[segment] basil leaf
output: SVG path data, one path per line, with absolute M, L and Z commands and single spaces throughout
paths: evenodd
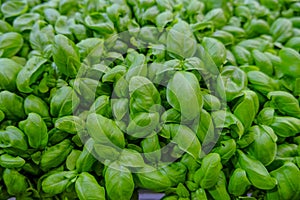
M 185 22 L 181 20 L 180 20 L 171 28 L 167 36 L 167 51 L 169 52 L 170 56 L 177 58 L 187 58 L 191 57 L 195 54 L 196 50 L 196 41 L 189 25 Z
M 1 58 L 0 61 L 0 80 L 1 78 L 0 89 L 2 90 L 15 91 L 16 87 L 15 79 L 16 79 L 19 72 L 22 68 L 20 64 L 17 63 L 11 59 L 5 58 Z
M 148 189 L 159 192 L 159 191 L 163 191 L 171 187 L 171 183 L 170 179 L 166 175 L 159 171 L 157 169 L 150 166 L 146 166 L 135 174 L 137 185 L 141 187 L 141 188 Z
M 218 79 L 218 85 L 221 85 L 216 88 L 218 90 L 220 90 L 225 89 L 226 99 L 228 101 L 232 101 L 233 99 L 242 95 L 242 90 L 246 88 L 247 84 L 247 77 L 245 73 L 240 69 L 234 66 L 227 66 L 223 68 L 220 77 L 220 79 Z M 220 93 L 223 91 L 219 91 Z
M 3 91 L 1 92 L 0 93 L 0 108 L 4 113 L 8 120 L 9 119 L 24 119 L 25 117 L 25 115 L 23 105 L 23 98 L 15 94 L 8 91 Z
M 151 162 L 155 162 L 157 163 L 160 161 L 161 157 L 160 145 L 158 136 L 156 133 L 155 135 L 146 137 L 146 138 L 141 141 L 141 146 L 143 150 L 143 154 L 147 160 Z
M 138 114 L 132 119 L 130 121 L 127 128 L 127 134 L 137 138 L 143 138 L 148 136 L 158 127 L 159 123 L 159 113 L 155 112 L 156 113 L 140 113 Z
M 228 191 L 229 193 L 234 195 L 235 196 L 240 196 L 244 194 L 247 190 L 251 184 L 247 177 L 246 171 L 240 168 L 236 168 L 230 178 L 228 187 Z
M 19 126 L 24 132 L 28 139 L 28 142 L 31 147 L 36 148 L 42 148 L 46 146 L 48 142 L 48 136 L 46 123 L 43 120 L 38 114 L 34 113 L 29 113 L 29 114 L 26 120 L 19 122 Z
M 82 172 L 78 177 L 75 183 L 75 189 L 79 199 L 81 200 L 96 199 L 101 200 L 105 200 L 105 189 L 99 185 L 97 181 L 94 176 L 86 172 Z
M 134 76 L 136 77 L 131 78 L 129 83 L 130 103 L 130 109 L 133 113 L 144 112 L 148 112 L 155 108 L 156 105 L 161 103 L 160 95 L 159 94 L 156 88 L 151 81 L 144 77 L 138 76 Z
M 252 53 L 253 58 L 256 66 L 260 68 L 260 72 L 261 71 L 266 74 L 270 76 L 272 76 L 273 72 L 273 66 L 271 61 L 264 53 L 259 51 L 260 50 L 253 50 Z
M 258 97 L 255 92 L 249 90 L 245 90 L 243 95 L 238 101 L 234 107 L 233 110 L 233 114 L 241 121 L 244 126 L 245 130 L 247 130 L 251 125 L 254 120 L 257 113 L 259 109 L 259 102 Z
M 215 186 L 209 189 L 208 190 L 208 191 L 213 198 L 216 199 L 220 199 L 229 200 L 230 198 L 229 194 L 228 193 L 226 188 L 227 188 L 226 178 L 224 172 L 222 172 L 222 171 L 218 173 L 217 182 Z
M 198 159 L 200 158 L 201 150 L 201 145 L 196 135 L 191 129 L 186 126 L 182 125 L 175 125 L 171 127 L 171 135 L 172 139 L 171 142 L 177 144 L 180 149 L 185 152 L 186 152 L 191 155 L 194 159 Z
M 41 157 L 40 164 L 40 168 L 44 171 L 46 171 L 50 169 L 58 166 L 64 162 L 69 154 L 72 150 L 73 147 L 70 140 L 66 139 L 61 142 L 57 144 L 46 149 L 43 153 Z
M 276 134 L 281 137 L 288 137 L 295 136 L 300 130 L 300 119 L 291 117 L 281 117 L 277 116 L 279 117 L 274 117 L 273 123 L 270 125 Z
M 141 154 L 138 152 L 132 149 L 123 149 L 120 155 L 119 160 L 122 165 L 126 167 L 137 168 L 146 166 L 145 165 L 144 160 Z
M 169 102 L 171 106 L 180 112 L 183 117 L 189 120 L 195 119 L 195 118 L 199 116 L 201 109 L 203 105 L 203 102 L 198 81 L 194 74 L 193 74 L 189 72 L 176 72 L 173 77 L 169 82 L 167 86 L 167 101 Z
M 134 181 L 131 172 L 125 167 L 121 166 L 116 163 L 112 163 L 106 170 L 105 175 L 105 185 L 108 197 L 111 199 L 122 199 L 126 200 L 126 199 L 130 200 L 133 194 L 134 188 Z
M 17 171 L 18 170 L 10 169 L 5 169 L 3 172 L 3 177 L 4 183 L 7 189 L 7 192 L 11 195 L 19 195 L 25 192 L 28 187 L 28 185 L 26 177 L 22 174 Z
M 172 186 L 176 186 L 177 185 L 185 182 L 186 177 L 187 173 L 187 169 L 185 165 L 180 162 L 175 162 L 165 166 L 158 170 L 160 171 L 167 176 L 170 180 L 172 184 Z
M 274 108 L 279 110 L 282 114 L 291 116 L 293 117 L 300 118 L 300 112 L 299 103 L 297 99 L 291 94 L 287 92 L 281 91 L 275 91 L 268 93 L 268 95 L 267 95 L 270 100 L 270 106 L 272 106 Z
M 115 145 L 120 148 L 124 148 L 125 144 L 125 140 L 123 132 L 121 131 L 113 120 L 106 118 L 101 115 L 95 114 L 90 114 L 87 118 L 86 126 L 89 133 L 94 140 L 99 143 L 111 146 L 111 145 Z
M 300 195 L 299 191 L 300 185 L 298 180 L 300 177 L 300 173 L 298 168 L 295 164 L 290 162 L 286 162 L 284 165 L 270 173 L 270 175 L 277 179 L 278 185 L 275 190 L 268 191 L 267 194 L 267 199 L 275 198 L 274 197 L 274 195 L 278 196 L 278 198 L 286 200 L 289 199 L 296 199 L 300 197 Z
M 50 117 L 49 111 L 49 107 L 46 102 L 42 99 L 36 96 L 31 94 L 32 95 L 27 96 L 24 101 L 24 108 L 25 112 L 28 116 L 29 113 L 35 113 L 39 115 L 44 119 L 49 119 Z
M 260 189 L 269 190 L 274 188 L 277 184 L 277 183 L 276 179 L 272 178 L 267 170 L 261 162 L 245 154 L 240 150 L 237 150 L 238 156 L 238 163 L 242 169 L 244 169 L 246 172 L 250 182 L 256 187 Z
M 272 128 L 269 127 L 264 125 L 260 125 L 262 126 L 254 126 L 249 129 L 250 132 L 254 132 L 254 134 L 256 134 L 255 140 L 248 146 L 248 153 L 261 162 L 266 166 L 272 163 L 272 162 L 275 158 L 277 150 L 277 146 L 276 141 L 277 143 L 277 137 Z
M 15 148 L 20 150 L 25 151 L 28 149 L 28 146 L 25 134 L 19 129 L 16 127 L 12 126 L 8 126 L 7 125 L 6 130 L 1 130 L 0 133 L 0 147 L 3 148 Z
M 197 170 L 194 177 L 194 181 L 200 185 L 202 187 L 200 188 L 206 189 L 211 188 L 217 184 L 218 180 L 219 173 L 220 173 L 222 168 L 221 159 L 220 155 L 216 153 L 210 153 L 203 158 L 202 163 L 202 164 L 199 170 Z
M 83 130 L 84 130 L 84 125 L 85 127 L 84 121 L 80 118 L 76 116 L 65 116 L 60 118 L 55 121 L 55 128 L 57 128 L 59 130 L 73 134 L 75 134 Z
M 231 136 L 235 138 L 237 137 L 240 139 L 244 133 L 244 127 L 243 125 L 238 118 L 234 115 L 232 113 L 221 110 L 220 111 L 216 111 L 212 113 L 212 119 L 214 123 L 215 127 L 222 130 L 224 128 L 231 130 L 230 132 Z
M 63 86 L 55 92 L 55 93 L 51 100 L 50 105 L 50 112 L 52 116 L 55 116 L 60 117 L 69 115 L 73 113 L 79 105 L 80 101 L 80 99 L 72 88 L 68 86 Z
M 74 43 L 66 37 L 62 35 L 56 35 L 54 39 L 53 50 L 53 59 L 59 71 L 63 74 L 70 77 L 75 77 L 80 67 L 80 58 L 78 50 Z
M 93 165 L 96 161 L 96 158 L 95 158 L 93 153 L 92 152 L 93 146 L 94 148 L 94 143 L 93 139 L 89 139 L 85 144 L 82 151 L 81 152 L 79 156 L 76 161 L 76 170 L 79 172 L 87 172 L 91 170 Z
M 0 57 L 5 58 L 10 58 L 18 53 L 21 49 L 24 43 L 24 41 L 23 37 L 19 33 L 13 32 L 7 32 L 9 33 L 5 33 L 0 36 Z M 5 7 L 3 6 L 3 4 L 1 8 Z
M 51 194 L 59 194 L 65 191 L 66 188 L 72 183 L 71 180 L 75 178 L 76 178 L 77 174 L 75 171 L 62 171 L 64 172 L 59 172 L 52 174 L 45 178 L 42 182 L 42 188 L 44 192 Z
M 291 37 L 292 37 L 293 34 L 292 29 L 292 23 L 288 19 L 282 18 L 278 18 L 277 20 L 273 22 L 270 28 L 270 31 L 273 37 L 276 42 L 280 42 L 282 43 L 284 42 Z
M 251 71 L 247 73 L 247 75 L 249 83 L 249 88 L 253 89 L 265 95 L 272 91 L 278 90 L 279 88 L 278 82 L 265 74 L 259 71 Z
M 204 48 L 211 57 L 215 64 L 219 67 L 224 64 L 224 63 L 226 59 L 226 49 L 224 45 L 222 43 L 215 39 L 214 38 L 204 37 L 202 43 L 202 44 Z
M 290 48 L 284 48 L 279 51 L 279 57 L 280 57 L 282 61 L 280 65 L 279 66 L 280 70 L 285 74 L 295 78 L 300 76 L 299 64 L 300 62 L 300 56 L 298 52 Z
M 24 165 L 26 161 L 22 158 L 18 156 L 15 157 L 8 154 L 2 154 L 0 157 L 0 166 L 6 168 L 19 168 L 23 166 Z

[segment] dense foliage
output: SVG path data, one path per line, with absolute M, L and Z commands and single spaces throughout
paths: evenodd
M 296 0 L 92 0 L 0 0 L 0 200 L 15 197 L 20 200 L 39 199 L 121 200 L 138 199 L 138 189 L 144 189 L 165 194 L 164 200 L 189 199 L 197 200 L 212 199 L 221 200 L 234 199 L 300 200 L 300 107 L 300 2 Z

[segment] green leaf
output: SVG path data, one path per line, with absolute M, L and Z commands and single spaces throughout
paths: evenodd
M 169 52 L 170 56 L 177 58 L 187 58 L 191 57 L 195 54 L 196 50 L 196 41 L 189 25 L 185 22 L 181 20 L 179 20 L 170 30 L 167 36 L 167 51 Z
M 40 15 L 36 13 L 27 13 L 18 17 L 13 21 L 13 25 L 14 29 L 18 31 L 18 32 L 22 32 L 26 30 L 31 30 L 36 21 L 38 21 L 40 17 Z
M 35 83 L 40 79 L 44 72 L 47 66 L 45 63 L 47 62 L 47 60 L 41 57 L 38 57 L 34 56 L 27 61 L 26 65 L 22 68 L 17 77 L 16 82 L 18 90 L 24 93 L 29 93 L 33 92 L 33 90 L 30 86 L 34 83 Z
M 283 117 L 277 116 L 279 117 L 274 117 L 273 123 L 270 125 L 276 134 L 281 137 L 288 137 L 295 136 L 300 130 L 300 119 L 292 117 Z
M 125 167 L 129 167 L 134 168 L 144 167 L 145 165 L 144 160 L 141 154 L 138 152 L 134 150 L 130 149 L 123 149 L 121 152 L 119 159 L 120 164 Z
M 251 71 L 247 73 L 248 80 L 249 82 L 249 88 L 253 89 L 258 92 L 263 93 L 261 94 L 267 95 L 269 92 L 274 91 L 279 89 L 279 85 L 278 82 L 265 74 L 259 71 Z
M 157 169 L 150 166 L 147 166 L 143 168 L 135 174 L 136 180 L 138 181 L 137 185 L 141 187 L 141 188 L 148 189 L 159 192 L 161 191 L 165 191 L 167 189 L 171 187 L 171 183 L 170 179 L 166 175 L 159 171 Z
M 270 28 L 268 22 L 264 20 L 260 19 L 255 19 L 255 18 L 253 19 L 245 25 L 245 29 L 248 36 L 249 37 L 253 37 L 258 36 L 264 34 L 269 34 Z M 248 17 L 250 17 L 249 15 Z
M 253 59 L 251 53 L 245 48 L 241 45 L 237 45 L 233 47 L 232 48 L 232 52 L 235 57 L 238 64 L 241 65 L 247 65 L 247 64 L 249 65 L 253 63 Z
M 24 40 L 22 36 L 18 33 L 14 32 L 9 32 L 1 35 L 0 36 L 0 57 L 9 58 L 17 54 L 21 49 L 23 45 Z M 1 9 L 3 6 L 2 4 L 2 6 Z
M 70 77 L 75 77 L 80 67 L 80 57 L 79 52 L 73 41 L 69 40 L 66 36 L 60 35 L 56 35 L 54 39 L 53 50 L 53 59 L 59 71 L 63 74 Z
M 145 138 L 141 141 L 141 146 L 143 150 L 143 154 L 148 161 L 153 162 L 159 162 L 161 158 L 161 149 L 158 136 L 156 133 L 155 135 L 151 136 L 149 136 Z
M 271 172 L 270 174 L 277 180 L 278 184 L 277 188 L 274 190 L 268 191 L 267 196 L 267 197 L 273 193 L 278 193 L 279 198 L 283 200 L 295 200 L 299 198 L 300 198 L 300 182 L 299 184 L 300 173 L 299 169 L 295 164 L 290 162 L 286 162 L 284 165 L 277 169 Z
M 233 66 L 227 66 L 223 68 L 221 72 L 221 78 L 217 80 L 219 85 L 221 85 L 216 88 L 216 90 L 220 90 L 225 89 L 226 96 L 226 100 L 228 101 L 232 101 L 233 99 L 242 95 L 242 90 L 244 90 L 246 88 L 247 84 L 247 77 L 244 71 L 243 71 L 237 67 Z M 224 91 L 218 91 L 221 93 Z
M 229 193 L 234 195 L 235 196 L 240 196 L 244 194 L 247 190 L 251 184 L 247 177 L 246 171 L 240 168 L 236 168 L 233 172 L 233 173 L 230 177 L 228 188 L 228 191 Z
M 202 44 L 204 48 L 211 57 L 214 62 L 215 63 L 217 67 L 219 67 L 223 65 L 226 59 L 226 49 L 224 45 L 216 39 L 208 37 L 204 37 L 202 41 Z
M 177 144 L 180 149 L 185 152 L 186 152 L 196 159 L 196 160 L 200 158 L 201 150 L 201 145 L 196 135 L 191 129 L 186 126 L 182 125 L 175 125 L 174 128 L 171 129 L 171 135 L 172 139 L 171 142 Z
M 22 151 L 26 151 L 28 148 L 28 147 L 25 134 L 19 129 L 13 126 L 9 126 L 5 128 L 7 129 L 5 130 L 1 130 L 0 133 L 0 147 L 3 148 L 8 148 L 10 147 L 22 150 Z
M 73 149 L 69 155 L 68 156 L 66 160 L 66 168 L 71 171 L 71 170 L 75 170 L 77 161 L 80 155 L 81 155 L 81 151 L 79 150 Z
M 241 121 L 244 126 L 245 130 L 247 130 L 252 124 L 252 123 L 254 120 L 259 109 L 259 102 L 258 97 L 255 92 L 254 92 L 250 90 L 246 90 L 242 92 L 245 94 L 241 97 L 240 98 L 236 104 L 233 109 L 233 114 Z
M 86 172 L 82 172 L 78 177 L 75 183 L 75 189 L 79 199 L 82 200 L 96 199 L 99 200 L 105 200 L 105 189 L 99 185 L 95 177 L 90 174 Z
M 121 120 L 126 116 L 129 114 L 129 102 L 127 98 L 122 98 L 118 99 L 112 99 L 111 101 L 112 107 L 112 111 L 114 116 L 116 120 Z M 100 113 L 98 112 L 98 114 L 102 114 Z
M 200 185 L 202 187 L 200 188 L 206 189 L 210 188 L 216 185 L 218 181 L 219 172 L 220 173 L 222 168 L 221 159 L 220 155 L 216 153 L 210 153 L 203 158 L 202 163 L 202 164 L 199 170 L 197 170 L 194 176 L 194 181 Z
M 75 92 L 71 87 L 67 86 L 64 86 L 62 87 L 56 91 L 50 102 L 50 112 L 52 116 L 55 116 L 60 117 L 69 115 L 73 114 L 78 106 L 79 106 L 80 100 L 76 93 Z
M 107 35 L 112 34 L 114 31 L 114 25 L 107 15 L 106 13 L 91 13 L 91 15 L 86 16 L 84 20 L 85 25 L 89 28 L 95 31 L 100 34 Z
M 264 108 L 259 112 L 259 113 L 256 119 L 256 123 L 266 125 L 271 125 L 273 121 L 275 115 L 275 111 L 274 108 L 268 107 Z
M 7 192 L 11 195 L 19 195 L 25 192 L 28 187 L 27 179 L 24 175 L 20 173 L 16 170 L 12 169 L 5 169 L 3 172 L 3 177 L 4 183 L 7 189 Z
M 87 118 L 86 126 L 88 131 L 91 136 L 95 141 L 105 145 L 111 146 L 115 148 L 119 148 L 123 149 L 125 146 L 125 140 L 123 132 L 121 131 L 113 120 L 107 118 L 97 114 L 90 114 Z
M 256 66 L 260 68 L 260 72 L 261 71 L 266 74 L 270 76 L 272 76 L 273 72 L 273 66 L 271 61 L 268 56 L 267 56 L 262 52 L 261 52 L 258 50 L 253 50 L 252 53 L 253 58 Z
M 158 91 L 152 82 L 148 79 L 144 77 L 139 76 L 135 76 L 130 79 L 129 83 L 130 103 L 130 109 L 132 113 L 144 112 L 155 111 L 155 106 L 159 105 L 161 102 L 160 96 Z
M 152 113 L 146 113 L 142 112 L 140 113 L 139 113 L 132 119 L 130 121 L 127 128 L 127 134 L 134 137 L 138 138 L 142 138 L 146 137 L 151 134 L 152 134 L 154 130 L 158 127 L 159 123 L 159 113 L 156 112 Z
M 211 151 L 214 153 L 218 153 L 221 157 L 222 163 L 224 163 L 228 162 L 235 153 L 236 151 L 236 143 L 234 139 L 230 139 L 228 140 L 222 141 L 220 142 L 220 146 L 214 147 L 215 148 Z
M 93 165 L 96 161 L 96 159 L 92 153 L 93 147 L 94 147 L 94 143 L 93 139 L 89 139 L 85 144 L 82 151 L 76 161 L 76 170 L 79 172 L 87 172 L 91 170 Z
M 202 95 L 201 95 L 199 83 L 195 75 L 189 72 L 176 72 L 172 78 L 169 82 L 167 86 L 167 100 L 171 106 L 181 113 L 181 114 L 185 119 L 192 120 L 199 116 L 203 105 Z
M 287 41 L 293 34 L 292 30 L 293 26 L 291 21 L 285 18 L 278 18 L 276 21 L 275 20 L 271 26 L 270 31 L 273 37 L 274 41 L 283 43 Z
M 277 109 L 284 115 L 288 115 L 292 117 L 300 118 L 300 112 L 299 101 L 291 94 L 287 92 L 283 91 L 274 91 L 269 93 L 268 94 L 267 96 L 270 100 L 270 106 L 271 106 L 276 109 Z
M 134 181 L 131 172 L 127 168 L 116 163 L 112 163 L 106 170 L 105 175 L 105 186 L 107 193 L 108 197 L 111 199 L 119 199 L 130 200 L 133 194 L 134 188 Z
M 179 162 L 174 162 L 168 165 L 164 166 L 160 169 L 158 170 L 160 171 L 167 176 L 170 180 L 172 184 L 172 186 L 176 186 L 181 183 L 184 183 L 186 179 L 187 173 L 187 168 L 183 163 Z
M 110 100 L 110 97 L 106 95 L 102 95 L 98 97 L 97 97 L 93 104 L 91 105 L 90 109 L 90 113 L 94 113 L 99 114 L 108 118 L 111 118 L 112 114 L 112 112 L 111 103 L 113 107 L 114 105 L 114 100 Z M 123 109 L 127 109 L 126 108 L 125 106 L 121 108 L 123 108 Z M 118 114 L 120 114 L 119 112 Z M 118 119 L 117 117 L 116 119 Z
M 204 17 L 203 21 L 206 22 L 212 22 L 214 24 L 215 28 L 220 28 L 224 26 L 225 24 L 226 26 L 227 20 L 224 12 L 225 11 L 220 8 L 217 8 L 210 10 Z
M 5 18 L 7 18 L 17 16 L 22 14 L 26 12 L 28 8 L 27 1 L 25 0 L 13 0 L 4 2 L 3 3 L 1 6 L 1 11 L 3 14 Z
M 18 168 L 22 167 L 25 163 L 26 161 L 22 158 L 18 156 L 15 157 L 8 154 L 2 154 L 0 157 L 0 166 L 4 167 L 5 168 Z
M 242 169 L 244 169 L 246 172 L 250 182 L 257 188 L 264 190 L 269 190 L 274 188 L 277 184 L 277 183 L 276 179 L 272 178 L 267 170 L 261 162 L 245 154 L 240 150 L 237 150 L 238 156 L 238 163 Z
M 201 188 L 197 189 L 196 191 L 191 193 L 191 196 L 192 200 L 207 200 L 207 198 L 205 190 Z
M 41 116 L 35 113 L 29 113 L 29 114 L 26 120 L 19 122 L 19 126 L 24 132 L 28 139 L 28 142 L 31 147 L 36 148 L 42 148 L 46 146 L 48 142 L 48 137 L 47 128 L 46 124 L 41 117 Z
M 60 118 L 55 121 L 55 128 L 59 129 L 60 130 L 71 134 L 75 134 L 80 132 L 80 131 L 84 130 L 84 125 L 85 127 L 84 121 L 80 118 L 76 116 L 65 116 Z
M 26 114 L 33 113 L 39 114 L 43 119 L 47 119 L 50 118 L 49 109 L 49 107 L 45 101 L 39 97 L 31 94 L 25 98 L 24 103 L 24 109 Z
M 212 113 L 212 119 L 214 123 L 215 127 L 221 130 L 225 128 L 230 130 L 230 133 L 232 137 L 236 138 L 238 137 L 239 139 L 243 136 L 244 132 L 244 127 L 243 125 L 237 117 L 231 113 L 227 111 L 220 110 Z
M 279 51 L 279 57 L 280 57 L 282 61 L 280 65 L 279 66 L 280 70 L 285 74 L 293 77 L 296 78 L 300 76 L 300 56 L 298 52 L 293 49 L 289 48 L 284 48 Z
M 207 190 L 213 198 L 216 199 L 229 200 L 231 199 L 227 191 L 227 186 L 226 179 L 225 175 L 223 171 L 222 171 L 218 173 L 217 182 L 214 187 L 213 187 Z
M 71 184 L 71 180 L 77 176 L 77 172 L 73 171 L 63 171 L 61 172 L 57 172 L 46 177 L 42 182 L 42 188 L 44 192 L 54 195 L 59 194 L 65 191 L 67 187 Z
M 266 166 L 270 164 L 274 161 L 277 151 L 277 146 L 276 141 L 277 143 L 277 137 L 272 128 L 269 127 L 265 125 L 260 125 L 262 126 L 254 126 L 249 129 L 249 132 L 253 132 L 256 136 L 254 141 L 249 145 L 247 150 L 249 154 L 250 155 L 251 155 L 258 160 L 263 164 Z
M 286 47 L 291 48 L 299 52 L 300 48 L 300 37 L 292 37 L 290 40 L 289 39 L 285 45 Z
M 15 81 L 19 72 L 22 68 L 20 64 L 17 63 L 11 59 L 5 58 L 0 58 L 0 78 L 1 80 L 0 85 L 0 89 L 2 90 L 15 91 L 16 87 L 16 83 Z
M 82 60 L 84 60 L 90 64 L 90 65 L 97 64 L 99 63 L 97 61 L 103 56 L 104 50 L 104 40 L 97 38 L 88 38 L 84 40 L 82 40 L 78 43 L 75 45 L 78 47 L 80 55 Z
M 57 167 L 64 162 L 71 151 L 72 151 L 73 147 L 70 140 L 66 139 L 61 142 L 53 146 L 47 148 L 43 153 L 41 157 L 40 166 L 40 167 L 43 171 L 47 171 L 52 168 Z

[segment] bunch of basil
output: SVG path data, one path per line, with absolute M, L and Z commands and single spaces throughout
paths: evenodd
M 80 0 L 2 0 L 0 6 L 0 199 L 15 197 L 19 199 L 78 199 L 82 200 L 99 199 L 138 199 L 138 189 L 145 189 L 166 194 L 164 200 L 242 199 L 293 200 L 300 199 L 300 97 L 300 3 L 296 0 Z

